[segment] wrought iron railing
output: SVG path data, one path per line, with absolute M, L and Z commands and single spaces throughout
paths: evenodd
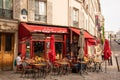
M 79 25 L 78 26 L 78 21 L 73 21 L 73 26 L 78 27 Z
M 41 21 L 46 22 L 47 21 L 47 17 L 48 16 L 44 15 L 35 14 L 35 20 L 37 21 Z
M 3 9 L 0 8 L 0 18 L 4 18 L 11 19 L 13 18 L 13 10 Z

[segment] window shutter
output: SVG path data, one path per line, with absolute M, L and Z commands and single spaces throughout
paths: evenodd
M 34 21 L 34 17 L 36 16 L 34 14 L 35 10 L 35 0 L 28 0 L 28 21 Z
M 13 0 L 13 18 L 16 19 L 20 20 L 20 0 Z
M 48 24 L 52 24 L 52 10 L 53 12 L 52 2 L 48 1 L 47 2 L 47 22 Z

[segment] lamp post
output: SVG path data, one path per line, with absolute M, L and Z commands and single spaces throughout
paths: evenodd
M 112 45 L 111 44 L 111 39 L 112 35 L 110 33 L 110 49 Z M 112 66 L 112 55 L 110 58 L 110 63 Z
M 118 72 L 120 71 L 119 65 L 118 62 L 118 57 L 117 59 L 118 55 L 119 54 L 115 54 L 116 64 L 117 64 Z

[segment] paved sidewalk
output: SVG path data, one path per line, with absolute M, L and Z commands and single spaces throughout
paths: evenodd
M 35 79 L 38 80 L 120 80 L 120 72 L 118 72 L 116 67 L 114 66 L 109 66 L 107 67 L 107 71 L 105 74 L 104 70 L 104 66 L 103 68 L 103 72 L 97 72 L 99 73 L 95 72 L 88 72 L 88 74 L 83 74 L 81 77 L 81 75 L 77 73 L 73 73 L 69 75 L 55 76 L 47 76 L 47 78 L 45 79 L 41 78 Z M 0 80 L 36 80 L 32 78 L 21 78 L 20 75 L 22 75 L 18 73 L 14 73 L 13 71 L 3 71 L 5 72 L 1 71 L 0 72 Z

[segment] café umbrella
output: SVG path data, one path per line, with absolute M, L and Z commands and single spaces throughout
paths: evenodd
M 78 47 L 80 47 L 79 51 L 78 52 L 78 58 L 83 58 L 84 56 L 84 35 L 83 28 L 80 32 L 78 43 Z
M 83 56 L 84 58 L 84 37 L 83 28 L 80 32 L 78 43 L 78 47 L 80 47 L 78 53 L 78 60 L 79 58 L 81 63 Z M 80 75 L 82 71 L 82 64 L 80 64 Z
M 50 44 L 51 54 L 49 55 L 51 55 L 50 59 L 52 63 L 54 63 L 56 54 L 55 53 L 55 40 L 53 34 L 50 39 Z
M 104 47 L 104 53 L 103 51 L 104 55 L 104 60 L 108 60 L 110 57 L 112 53 L 111 54 L 111 50 L 110 47 L 109 42 L 106 38 L 105 40 Z
M 107 70 L 107 62 L 106 62 L 110 57 L 112 53 L 111 54 L 110 44 L 109 46 L 109 42 L 106 38 L 105 40 L 103 53 L 104 53 L 105 66 L 105 73 Z

